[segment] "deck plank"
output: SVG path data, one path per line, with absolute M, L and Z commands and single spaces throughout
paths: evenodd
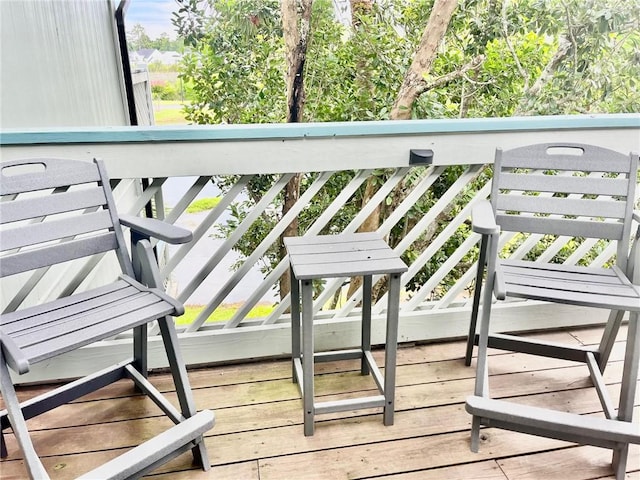
M 296 385 L 292 384 L 290 362 L 282 360 L 189 371 L 198 407 L 216 410 L 217 424 L 205 439 L 213 468 L 207 473 L 193 468 L 189 453 L 176 458 L 149 478 L 163 479 L 246 479 L 299 478 L 330 479 L 379 477 L 397 480 L 465 479 L 469 478 L 493 480 L 557 478 L 560 471 L 564 480 L 583 480 L 608 477 L 609 451 L 586 447 L 494 429 L 484 429 L 480 454 L 469 452 L 470 417 L 464 410 L 464 400 L 473 390 L 475 369 L 463 366 L 464 342 L 448 342 L 400 348 L 398 358 L 395 426 L 383 427 L 381 412 L 373 409 L 318 416 L 314 437 L 303 437 L 302 408 Z M 168 427 L 170 423 L 148 399 L 134 394 L 129 382 L 122 382 L 29 421 L 37 451 L 44 456 L 43 463 L 54 480 L 72 479 Z M 601 412 L 585 366 L 527 355 L 492 351 L 492 395 L 534 406 L 544 406 L 586 414 Z M 325 401 L 376 391 L 372 378 L 358 375 L 358 361 L 321 363 L 317 366 L 316 391 Z M 0 464 L 3 478 L 24 478 L 25 472 L 12 434 L 6 435 L 10 456 Z M 617 344 L 604 377 L 616 401 L 623 354 L 622 344 Z M 548 340 L 568 340 L 577 344 L 594 343 L 598 329 L 536 334 Z M 173 396 L 170 378 L 165 374 L 155 374 L 150 378 L 157 387 Z M 640 469 L 640 450 L 633 447 L 629 464 L 635 475 Z M 47 387 L 22 388 L 20 394 L 27 397 Z M 375 351 L 376 360 L 382 365 L 383 352 Z
M 578 480 L 597 477 L 614 478 L 611 474 L 611 454 L 610 450 L 589 446 L 579 446 L 567 450 L 557 450 L 521 456 L 497 461 L 508 479 L 529 480 L 536 480 L 546 478 L 552 478 L 559 472 L 563 472 L 563 480 Z M 640 470 L 640 446 L 633 445 L 630 450 L 628 470 Z

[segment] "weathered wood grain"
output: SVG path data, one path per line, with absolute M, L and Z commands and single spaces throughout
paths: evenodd
M 483 429 L 484 444 L 479 455 L 469 452 L 470 417 L 464 410 L 464 400 L 473 390 L 475 369 L 463 365 L 463 342 L 404 347 L 398 351 L 398 386 L 396 392 L 396 425 L 383 427 L 378 409 L 336 413 L 318 417 L 315 437 L 303 437 L 302 406 L 296 387 L 291 381 L 290 362 L 282 360 L 190 371 L 198 408 L 216 410 L 216 425 L 205 438 L 213 468 L 205 473 L 193 466 L 187 453 L 163 466 L 153 478 L 164 479 L 322 479 L 370 478 L 382 475 L 395 480 L 476 479 L 497 480 L 562 478 L 566 480 L 588 480 L 608 476 L 609 452 L 495 429 Z M 72 479 L 170 426 L 154 404 L 134 393 L 129 383 L 118 383 L 75 403 L 30 421 L 36 449 L 44 456 L 44 466 L 55 480 Z M 494 395 L 532 406 L 545 406 L 578 413 L 602 415 L 599 400 L 591 389 L 586 367 L 557 360 L 497 351 L 493 352 L 491 386 Z M 356 392 L 376 389 L 370 378 L 358 376 L 358 361 L 318 364 L 317 391 L 328 401 Z M 10 456 L 0 463 L 1 479 L 22 479 L 26 474 L 12 434 L 6 435 Z M 617 401 L 623 345 L 617 345 L 604 378 Z M 592 342 L 599 332 L 583 331 L 538 334 L 548 340 L 574 340 L 576 344 Z M 629 463 L 630 479 L 640 471 L 640 450 L 633 448 Z M 152 375 L 152 382 L 173 397 L 164 374 Z M 26 388 L 26 397 L 47 387 Z M 375 352 L 376 360 L 382 364 L 383 352 Z

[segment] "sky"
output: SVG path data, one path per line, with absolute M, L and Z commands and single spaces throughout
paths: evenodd
M 173 0 L 131 0 L 125 16 L 125 26 L 128 31 L 136 24 L 140 24 L 144 27 L 147 34 L 151 39 L 157 39 L 162 33 L 166 33 L 174 40 L 176 36 L 175 29 L 171 22 L 172 12 L 177 10 L 177 3 Z

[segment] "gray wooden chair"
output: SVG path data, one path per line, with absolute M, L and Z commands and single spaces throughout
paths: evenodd
M 0 204 L 1 278 L 21 274 L 17 279 L 28 285 L 54 265 L 95 255 L 114 255 L 123 273 L 111 283 L 37 305 L 2 313 L 0 320 L 0 387 L 6 410 L 0 412 L 2 431 L 11 427 L 24 456 L 26 468 L 32 479 L 50 478 L 33 446 L 25 421 L 123 378 L 131 378 L 138 389 L 147 394 L 176 425 L 115 459 L 86 474 L 83 478 L 137 478 L 183 452 L 191 449 L 196 463 L 206 470 L 210 467 L 202 435 L 214 425 L 214 414 L 208 411 L 197 413 L 172 318 L 185 312 L 183 306 L 163 291 L 158 269 L 149 238 L 154 237 L 170 243 L 186 243 L 192 238 L 189 231 L 152 219 L 129 216 L 118 216 L 104 165 L 101 161 L 88 162 L 59 159 L 31 159 L 1 163 Z M 8 369 L 23 375 L 35 364 L 130 329 L 134 329 L 133 356 L 120 363 L 20 404 Z M 175 407 L 147 380 L 146 335 L 147 323 L 158 322 L 177 392 L 179 409 Z M 130 259 L 121 225 L 131 227 L 132 255 Z M 8 456 L 2 433 L 2 457 Z
M 466 410 L 473 415 L 471 449 L 478 451 L 480 424 L 526 433 L 612 449 L 616 478 L 624 479 L 629 445 L 640 443 L 640 428 L 632 423 L 640 350 L 640 332 L 638 326 L 640 307 L 640 269 L 633 271 L 639 255 L 637 246 L 640 228 L 631 249 L 632 221 L 640 219 L 633 211 L 638 168 L 638 154 L 626 155 L 590 145 L 553 143 L 527 146 L 506 151 L 497 150 L 490 202 L 481 203 L 473 210 L 473 230 L 482 235 L 479 265 L 487 269 L 479 268 L 467 348 L 466 363 L 470 365 L 474 344 L 478 345 L 475 393 L 466 401 Z M 553 410 L 520 405 L 513 402 L 489 398 L 487 348 L 496 348 L 586 363 L 601 401 L 605 418 L 580 415 Z M 528 340 L 489 331 L 493 296 L 499 300 L 515 297 L 607 309 L 610 313 L 598 348 L 580 348 Z M 583 238 L 604 239 L 617 242 L 616 263 L 610 269 L 505 259 L 500 259 L 498 245 L 501 232 L 523 232 Z M 620 398 L 617 412 L 607 393 L 602 376 L 625 312 L 630 312 Z M 476 336 L 476 326 L 481 294 L 482 304 L 479 332 Z M 480 286 L 486 272 L 482 294 Z

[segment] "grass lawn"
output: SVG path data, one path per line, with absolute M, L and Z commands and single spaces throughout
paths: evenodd
M 189 213 L 198 213 L 204 211 L 210 210 L 214 208 L 218 205 L 221 200 L 221 197 L 208 197 L 206 198 L 200 199 L 193 202 L 188 206 L 186 212 Z
M 169 101 L 153 100 L 154 110 L 155 125 L 174 125 L 178 124 L 183 125 L 189 123 L 184 119 L 183 106 L 184 104 L 178 101 Z
M 154 112 L 155 124 L 158 125 L 165 125 L 188 124 L 181 109 L 167 109 Z
M 207 323 L 219 322 L 223 322 L 232 318 L 239 308 L 241 304 L 235 304 L 227 305 L 223 304 L 216 308 L 207 320 Z M 203 309 L 203 305 L 185 305 L 185 315 L 176 318 L 176 325 L 181 326 L 187 325 L 193 322 L 197 316 Z M 247 318 L 258 318 L 268 316 L 274 309 L 274 305 L 257 305 L 248 313 Z

